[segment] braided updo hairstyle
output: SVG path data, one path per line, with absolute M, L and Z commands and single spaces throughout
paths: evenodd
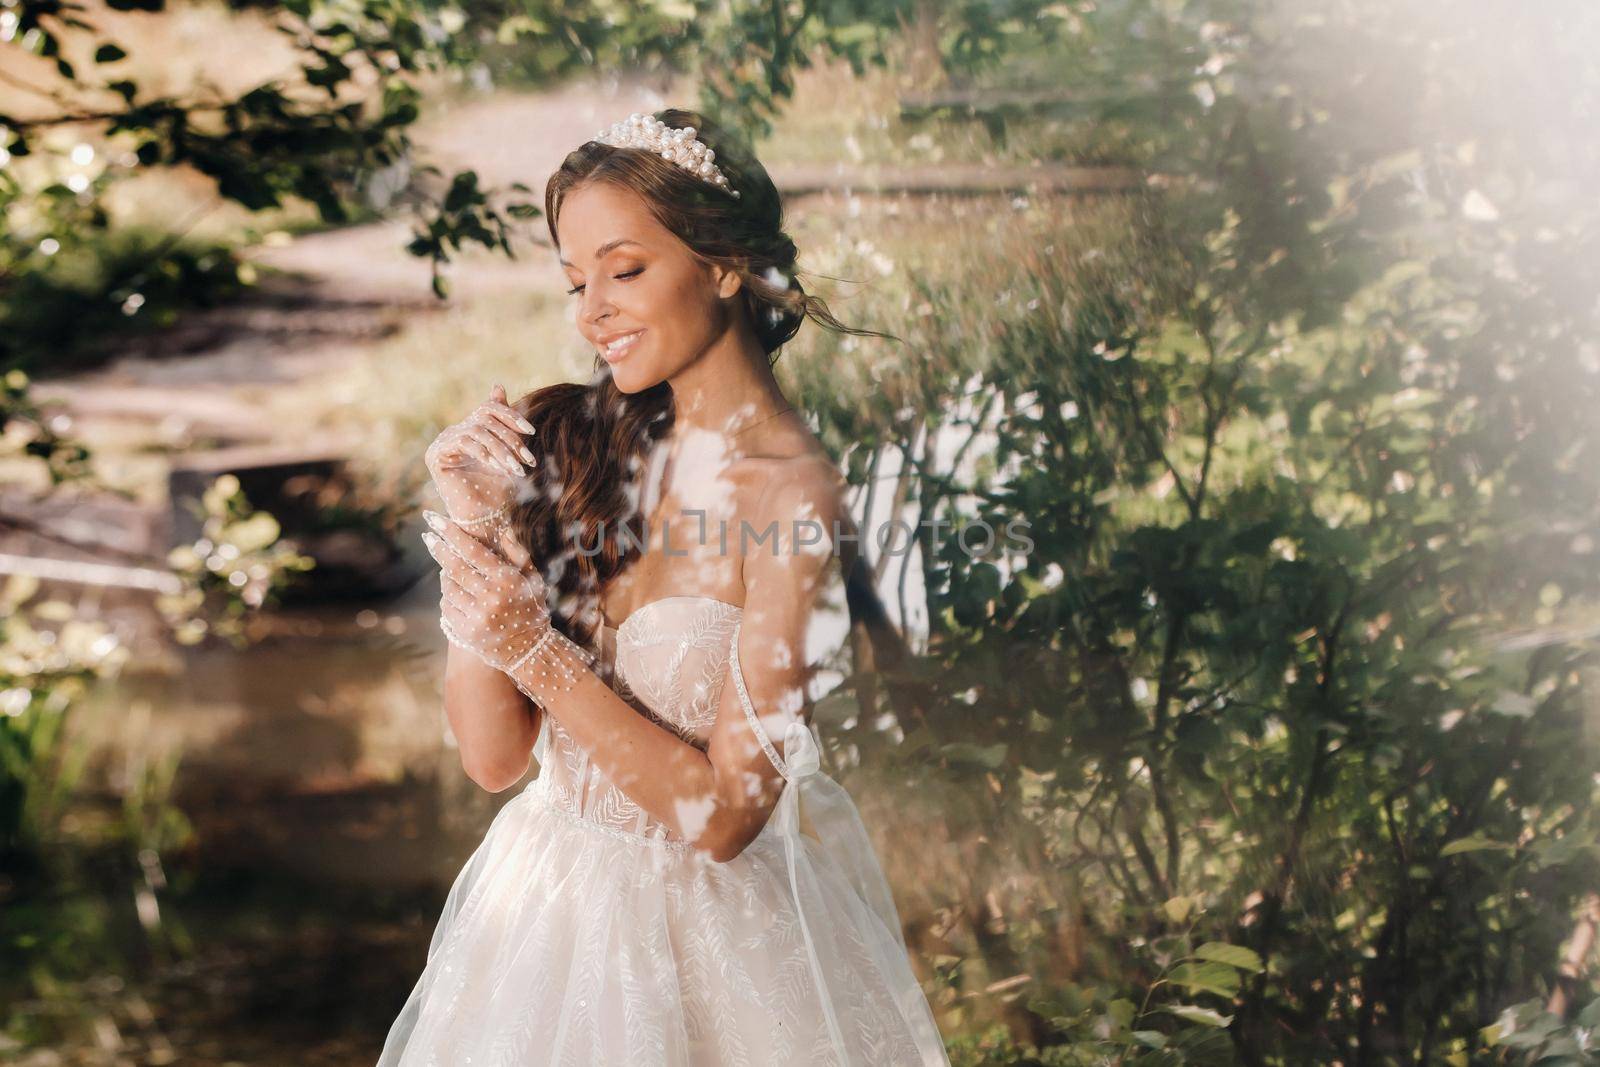
M 624 545 L 645 544 L 642 477 L 650 450 L 673 426 L 673 396 L 666 381 L 631 395 L 617 389 L 604 360 L 595 356 L 595 374 L 588 383 L 561 383 L 529 392 L 511 405 L 537 428 L 529 444 L 538 458 L 528 477 L 530 486 L 512 514 L 512 529 L 542 568 L 554 625 L 578 643 L 588 643 L 601 620 L 598 592 L 625 566 Z M 559 249 L 557 225 L 563 203 L 575 190 L 603 181 L 638 193 L 658 221 L 704 263 L 720 265 L 740 276 L 742 307 L 771 362 L 808 317 L 837 332 L 884 337 L 893 335 L 846 326 L 835 318 L 821 299 L 806 293 L 796 275 L 797 246 L 783 228 L 783 207 L 777 187 L 746 145 L 700 113 L 670 107 L 653 115 L 670 128 L 694 127 L 698 139 L 706 143 L 738 198 L 650 151 L 588 141 L 569 153 L 545 187 L 545 215 L 553 246 Z M 632 539 L 617 536 L 626 527 Z

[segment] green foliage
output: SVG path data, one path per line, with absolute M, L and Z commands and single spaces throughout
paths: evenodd
M 281 528 L 272 514 L 252 508 L 235 475 L 220 475 L 191 508 L 203 524 L 202 537 L 192 545 L 178 546 L 168 554 L 168 564 L 182 582 L 182 592 L 158 596 L 156 604 L 172 625 L 175 637 L 183 644 L 197 644 L 209 634 L 222 637 L 242 648 L 249 642 L 244 626 L 253 611 L 276 604 L 279 592 L 300 573 L 313 570 L 314 560 L 280 539 Z
M 821 5 L 800 0 L 635 0 L 623 4 L 575 5 L 549 1 L 508 6 L 476 1 L 462 5 L 468 33 L 476 29 L 482 47 L 477 57 L 489 78 L 543 86 L 588 69 L 696 71 L 702 76 L 700 106 L 754 141 L 766 135 L 794 92 L 794 74 L 825 58 L 844 59 L 858 75 L 871 66 L 881 67 L 912 25 L 926 26 L 946 74 L 961 75 L 992 69 L 1023 42 L 1051 44 L 1061 32 L 1060 5 L 1032 0 L 1006 0 L 1002 3 L 937 4 L 924 0 L 839 0 Z
M 13 369 L 0 378 L 0 443 L 21 438 L 20 455 L 41 464 L 52 486 L 84 480 L 89 476 L 89 450 L 80 443 L 59 434 L 49 427 L 28 393 L 30 380 L 24 371 Z M 6 450 L 0 447 L 0 458 L 4 458 Z
M 396 190 L 432 168 L 414 170 L 408 128 L 420 114 L 416 76 L 465 62 L 470 37 L 458 37 L 459 18 L 432 5 L 383 0 L 354 6 L 303 2 L 272 6 L 269 18 L 299 56 L 298 78 L 256 84 L 233 96 L 216 90 L 176 93 L 144 84 L 139 76 L 112 76 L 67 60 L 67 54 L 92 53 L 96 64 L 116 64 L 128 54 L 77 6 L 51 2 L 13 4 L 10 48 L 53 60 L 62 85 L 38 92 L 55 104 L 54 111 L 0 114 L 0 244 L 0 366 L 35 365 L 71 350 L 149 302 L 151 319 L 161 320 L 176 308 L 226 292 L 238 279 L 232 258 L 215 250 L 194 254 L 176 248 L 177 234 L 120 263 L 112 253 L 127 240 L 108 241 L 104 194 L 111 183 L 152 168 L 188 167 L 210 179 L 221 198 L 256 212 L 298 201 L 313 204 L 324 224 L 342 224 L 364 215 L 367 204 L 386 209 Z M 431 258 L 440 295 L 439 267 L 463 244 L 507 248 L 501 210 L 458 192 L 477 180 L 469 173 L 457 177 L 438 201 L 419 188 L 414 198 L 420 233 L 412 251 Z M 67 129 L 92 130 L 111 158 L 92 180 L 69 186 L 58 179 L 61 155 L 95 151 L 87 141 L 63 149 L 51 135 Z M 62 251 L 108 262 L 79 264 L 64 281 L 53 260 Z M 88 311 L 87 319 L 60 316 L 68 296 Z M 166 10 L 163 0 L 147 0 L 131 7 L 155 17 Z M 539 214 L 536 206 L 518 202 L 504 209 L 522 217 Z M 165 279 L 209 285 L 166 290 Z M 55 297 L 36 310 L 29 300 L 42 292 Z
M 1537 998 L 1508 1007 L 1496 1022 L 1484 1030 L 1486 1043 L 1501 1050 L 1495 1062 L 1537 1064 L 1541 1067 L 1582 1067 L 1600 1062 L 1600 1050 L 1593 1034 L 1600 1025 L 1600 999 L 1591 1000 L 1569 1023 L 1545 1010 Z
M 1179 934 L 1135 944 L 1155 976 L 1141 1004 L 1110 991 L 1071 984 L 1030 999 L 1027 1006 L 1048 1020 L 1053 1030 L 1047 1045 L 1018 1042 L 1001 1027 L 989 1027 L 954 1038 L 946 1044 L 953 1067 L 1083 1067 L 1110 1063 L 1156 1067 L 1232 1063 L 1232 1046 L 1224 1032 L 1232 1017 L 1195 1001 L 1209 995 L 1229 999 L 1237 992 L 1242 974 L 1258 973 L 1262 966 L 1253 951 L 1216 942 L 1193 946 L 1187 935 Z M 1167 1003 L 1156 999 L 1163 986 L 1176 987 L 1179 998 Z
M 37 580 L 12 576 L 0 592 L 0 869 L 14 871 L 48 843 L 79 781 L 82 765 L 64 744 L 65 711 L 88 679 L 115 674 L 128 655 L 103 624 L 74 618 L 69 604 L 56 600 L 28 606 L 40 586 Z
M 14 274 L 0 284 L 0 365 L 22 370 L 59 372 L 99 361 L 106 337 L 126 337 L 173 324 L 182 311 L 199 306 L 212 306 L 244 289 L 247 272 L 234 252 L 221 246 L 171 240 L 138 230 L 111 230 L 79 227 L 71 219 L 72 212 L 54 212 L 44 205 L 50 237 L 20 242 L 15 231 L 0 234 L 0 260 L 10 260 Z M 54 249 L 48 256 L 39 251 L 41 246 Z
M 1084 83 L 1113 70 L 1131 95 L 1178 69 L 1196 72 L 1155 107 L 1124 108 L 1104 93 L 1098 122 L 1121 126 L 1162 180 L 1120 206 L 1018 199 L 1013 221 L 940 237 L 965 253 L 901 258 L 900 284 L 855 320 L 907 336 L 906 354 L 861 356 L 853 339 L 825 339 L 802 384 L 855 479 L 899 468 L 910 521 L 954 527 L 1027 518 L 1030 546 L 977 555 L 923 527 L 922 552 L 898 576 L 929 603 L 925 658 L 884 687 L 905 738 L 876 729 L 870 705 L 848 740 L 917 776 L 989 784 L 954 820 L 951 840 L 1004 840 L 973 851 L 979 866 L 944 902 L 957 915 L 1007 914 L 1005 937 L 971 924 L 977 984 L 1021 973 L 1045 989 L 1093 975 L 1143 991 L 1189 984 L 1212 995 L 1239 1063 L 1464 1061 L 1503 1006 L 1546 988 L 1597 870 L 1593 679 L 1600 587 L 1600 362 L 1594 350 L 1600 211 L 1581 191 L 1600 179 L 1600 157 L 1578 130 L 1600 87 L 1577 45 L 1533 94 L 1480 77 L 1483 56 L 1522 73 L 1550 63 L 1537 28 L 1488 4 L 1445 15 L 1345 6 L 1125 2 L 1076 8 Z M 1234 985 L 1199 964 L 1163 978 L 1131 949 L 1171 933 L 1169 902 L 1203 901 L 1196 937 L 1250 948 L 1263 965 Z M 1041 1050 L 1075 1040 L 1069 1027 L 1033 1007 L 1007 1013 L 1009 1032 Z M 1019 867 L 1050 886 L 1042 902 L 998 890 Z M 1574 35 L 1593 41 L 1595 12 L 1567 5 Z M 1075 964 L 1062 960 L 1061 928 L 1077 931 Z M 1555 159 L 1573 179 L 1548 182 Z
M 173 931 L 161 922 L 157 896 L 167 888 L 160 857 L 188 842 L 191 827 L 171 801 L 178 755 L 126 759 L 124 781 L 111 797 L 88 781 L 89 738 L 71 732 L 87 690 L 95 681 L 117 676 L 130 654 L 111 629 L 60 598 L 39 599 L 41 581 L 13 574 L 0 587 L 0 952 L 8 962 L 0 972 L 0 1047 L 54 1044 L 66 1031 L 92 1023 L 78 984 L 106 971 L 119 974 L 172 950 Z M 280 543 L 275 519 L 250 507 L 231 475 L 210 486 L 199 509 L 206 522 L 203 539 L 175 552 L 172 561 L 179 592 L 159 600 L 180 641 L 191 644 L 212 633 L 242 644 L 249 614 L 271 604 L 276 590 L 312 562 Z M 12 369 L 0 383 L 0 461 L 35 463 L 47 473 L 50 487 L 97 487 L 88 447 L 52 432 L 29 396 L 27 375 Z

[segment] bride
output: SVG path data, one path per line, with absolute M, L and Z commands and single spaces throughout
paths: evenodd
M 450 891 L 422 973 L 389 1033 L 379 1067 L 410 1065 L 822 1065 L 886 1067 L 948 1065 L 942 1039 L 910 963 L 892 896 L 850 796 L 820 768 L 806 642 L 822 593 L 858 559 L 841 474 L 775 382 L 771 360 L 807 317 L 851 333 L 792 278 L 796 255 L 771 178 L 747 151 L 695 113 L 673 109 L 620 122 L 569 154 L 546 188 L 545 216 L 575 297 L 577 329 L 598 351 L 595 379 L 542 388 L 510 406 L 503 390 L 434 440 L 426 459 L 448 516 L 428 512 L 427 545 L 441 568 L 441 626 L 449 640 L 445 702 L 466 773 L 491 792 L 521 781 L 532 753 L 539 775 L 499 812 Z

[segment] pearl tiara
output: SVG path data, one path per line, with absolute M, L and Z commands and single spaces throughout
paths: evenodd
M 616 147 L 642 148 L 653 152 L 739 198 L 740 192 L 731 188 L 727 179 L 714 162 L 715 152 L 703 142 L 697 139 L 695 127 L 672 128 L 650 114 L 633 113 L 628 118 L 600 131 L 593 140 Z

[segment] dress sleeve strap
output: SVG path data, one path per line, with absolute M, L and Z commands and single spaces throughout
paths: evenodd
M 729 657 L 729 667 L 737 694 L 746 717 L 764 752 L 777 770 L 786 780 L 791 777 L 785 760 L 779 755 L 762 725 L 747 691 L 739 660 L 739 646 L 740 624 L 736 622 L 733 632 Z

